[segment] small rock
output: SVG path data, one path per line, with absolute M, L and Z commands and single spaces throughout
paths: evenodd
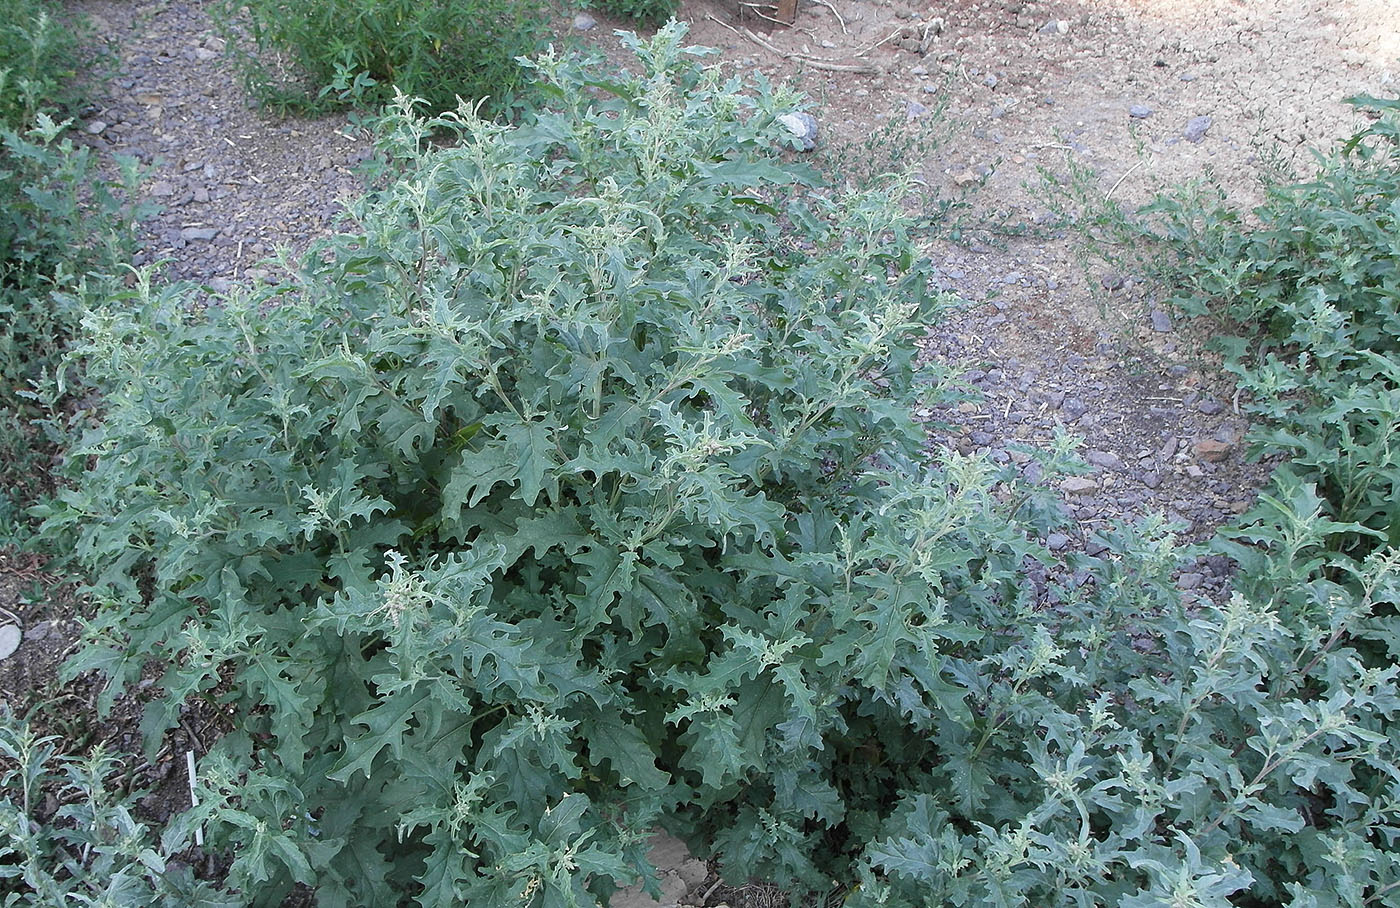
M 1038 30 L 1040 34 L 1047 35 L 1064 35 L 1068 33 L 1070 28 L 1070 23 L 1066 20 L 1051 20 L 1047 22 Z
M 1066 534 L 1057 532 L 1049 534 L 1046 539 L 1047 547 L 1052 551 L 1061 551 L 1069 544 L 1070 540 Z
M 1162 333 L 1170 332 L 1172 327 L 1169 316 L 1163 311 L 1159 309 L 1152 309 L 1150 313 L 1150 320 L 1152 329 L 1157 332 Z
M 1118 470 L 1123 468 L 1123 462 L 1117 454 L 1109 451 L 1091 450 L 1085 454 L 1085 460 L 1090 464 L 1108 469 Z
M 915 120 L 927 114 L 929 110 L 925 105 L 916 101 L 907 101 L 906 114 L 908 120 Z
M 675 869 L 675 873 L 686 884 L 688 891 L 695 892 L 708 879 L 709 869 L 705 862 L 694 857 L 679 864 Z
M 988 74 L 983 80 L 982 84 L 987 87 L 991 88 L 995 88 L 999 81 L 997 77 L 993 74 Z
M 580 13 L 574 17 L 573 24 L 574 29 L 581 31 L 586 31 L 595 28 L 598 24 L 596 19 L 587 13 Z
M 0 625 L 0 660 L 7 658 L 17 650 L 23 636 L 19 627 L 13 624 L 7 624 Z
M 48 621 L 42 621 L 35 624 L 25 633 L 25 637 L 32 641 L 38 641 L 48 637 L 52 629 L 52 622 Z
M 86 125 L 85 130 L 92 135 L 99 135 L 108 128 L 108 124 L 100 120 L 93 120 Z
M 1183 590 L 1192 590 L 1198 588 L 1205 578 L 1199 573 L 1191 572 L 1181 573 L 1178 579 L 1178 586 Z
M 1141 480 L 1146 487 L 1150 489 L 1157 489 L 1161 483 L 1161 477 L 1159 473 L 1155 471 L 1147 471 L 1142 474 Z
M 1116 272 L 1110 271 L 1103 274 L 1100 279 L 1101 286 L 1106 290 L 1111 292 L 1121 289 L 1125 283 L 1124 277 Z
M 1071 477 L 1062 481 L 1060 485 L 1061 489 L 1070 495 L 1090 495 L 1096 492 L 1100 486 L 1094 480 L 1083 477 Z
M 1198 457 L 1210 463 L 1219 463 L 1228 458 L 1234 447 L 1232 444 L 1214 439 L 1206 439 L 1196 443 L 1193 448 Z
M 1129 107 L 1129 116 L 1136 119 L 1145 119 L 1151 116 L 1154 111 L 1150 108 L 1144 105 L 1136 104 Z
M 1194 144 L 1200 143 L 1213 123 L 1213 119 L 1208 116 L 1198 116 L 1190 119 L 1185 127 L 1183 135 L 1186 140 Z
M 1206 398 L 1199 403 L 1197 408 L 1203 415 L 1212 416 L 1221 413 L 1225 408 L 1221 402 L 1211 398 Z
M 218 52 L 204 47 L 199 47 L 194 50 L 194 55 L 197 60 L 205 62 L 216 60 L 219 56 Z
M 816 147 L 818 136 L 818 125 L 816 119 L 810 114 L 803 112 L 793 112 L 782 115 L 778 119 L 801 143 L 802 151 L 811 151 Z
M 916 76 L 923 76 L 928 75 L 928 70 L 923 64 L 918 64 L 911 68 L 910 73 Z
M 155 197 L 168 197 L 174 194 L 175 190 L 173 185 L 169 181 L 159 180 L 152 184 L 150 190 L 150 194 Z
M 219 233 L 219 228 L 191 227 L 185 227 L 180 232 L 180 238 L 188 242 L 193 240 L 210 241 L 214 239 Z
M 1065 399 L 1059 410 L 1071 421 L 1077 421 L 1087 412 L 1088 408 L 1086 404 L 1078 398 L 1070 397 Z
M 981 182 L 981 179 L 976 172 L 971 169 L 966 169 L 953 175 L 952 180 L 955 185 L 961 188 L 967 188 Z

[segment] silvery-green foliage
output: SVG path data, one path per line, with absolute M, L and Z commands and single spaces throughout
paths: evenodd
M 1159 524 L 1121 530 L 1102 556 L 1058 563 L 1038 540 L 1051 526 L 1043 497 L 981 459 L 929 458 L 912 407 L 944 393 L 916 343 L 939 304 L 910 236 L 898 189 L 837 195 L 777 155 L 791 98 L 702 70 L 673 25 L 635 47 L 640 74 L 615 76 L 553 56 L 534 64 L 553 106 L 518 128 L 495 126 L 465 110 L 424 122 L 405 101 L 385 125 L 383 147 L 396 177 L 354 207 L 355 229 L 316 248 L 293 286 L 246 288 L 201 311 L 148 284 L 91 312 L 83 355 L 106 395 L 104 419 L 74 452 L 84 476 L 48 519 L 93 574 L 98 610 L 74 670 L 105 674 L 108 701 L 154 660 L 166 669 L 143 725 L 152 750 L 190 697 L 215 698 L 232 709 L 231 730 L 200 764 L 208 795 L 185 817 L 233 855 L 230 879 L 253 905 L 275 905 L 299 881 L 330 905 L 588 905 L 642 875 L 648 830 L 662 823 L 716 856 L 727 873 L 816 890 L 856 881 L 849 904 L 1121 905 L 1266 903 L 1395 905 L 1395 671 L 1358 654 L 1349 639 L 1251 592 L 1219 605 L 1181 599 L 1170 579 L 1183 554 Z M 1348 624 L 1385 621 L 1396 595 L 1393 561 L 1379 558 L 1315 594 L 1351 597 Z M 1279 504 L 1300 528 L 1289 557 L 1306 558 L 1331 528 L 1302 499 Z M 1285 550 L 1265 527 L 1251 551 Z M 1048 458 L 1055 470 L 1073 447 L 1068 438 Z
M 77 905 L 110 908 L 217 908 L 239 904 L 238 900 L 195 878 L 189 865 L 172 857 L 189 844 L 190 827 L 180 823 L 172 824 L 160 840 L 133 814 L 134 804 L 114 791 L 108 780 L 121 769 L 117 757 L 98 749 L 81 758 L 61 754 L 55 737 L 41 737 L 7 711 L 0 711 L 0 857 L 0 904 L 33 908 L 66 908 Z

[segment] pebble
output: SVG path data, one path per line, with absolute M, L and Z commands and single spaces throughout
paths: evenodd
M 1108 469 L 1121 470 L 1124 465 L 1121 457 L 1112 451 L 1092 450 L 1085 454 L 1085 460 L 1093 465 Z
M 1161 477 L 1159 473 L 1155 471 L 1146 471 L 1141 475 L 1141 480 L 1146 487 L 1150 489 L 1157 489 L 1161 483 Z
M 952 180 L 955 185 L 962 188 L 967 188 L 979 183 L 981 179 L 972 169 L 966 169 L 952 175 Z
M 1172 327 L 1170 317 L 1163 311 L 1159 309 L 1152 309 L 1150 313 L 1150 321 L 1152 329 L 1159 333 L 1165 333 L 1170 332 Z
M 1055 532 L 1050 534 L 1046 539 L 1047 547 L 1052 551 L 1060 551 L 1067 547 L 1071 539 L 1064 533 Z
M 209 241 L 214 239 L 219 233 L 219 228 L 195 227 L 186 227 L 181 230 L 179 235 L 182 240 L 189 241 L 199 240 L 202 241 Z
M 586 31 L 595 28 L 598 24 L 596 19 L 587 13 L 580 13 L 574 17 L 573 24 L 574 29 L 581 31 Z
M 1106 290 L 1111 292 L 1122 288 L 1125 283 L 1124 277 L 1116 272 L 1110 271 L 1101 275 L 1100 280 L 1101 286 Z
M 812 151 L 816 146 L 818 138 L 818 123 L 812 115 L 804 112 L 794 112 L 781 115 L 778 119 L 801 143 L 803 151 Z
M 1232 444 L 1214 439 L 1206 439 L 1196 443 L 1193 448 L 1198 457 L 1209 463 L 1218 463 L 1227 459 L 1234 448 Z
M 1129 107 L 1129 116 L 1136 119 L 1145 119 L 1151 116 L 1154 111 L 1150 108 L 1141 104 L 1136 104 Z
M 1068 33 L 1070 29 L 1070 23 L 1066 20 L 1049 20 L 1038 30 L 1040 34 L 1047 35 L 1064 35 Z
M 1200 143 L 1213 123 L 1213 119 L 1208 116 L 1198 116 L 1190 119 L 1183 132 L 1183 137 L 1189 142 L 1196 144 Z
M 1064 480 L 1060 483 L 1061 489 L 1070 495 L 1090 495 L 1098 490 L 1099 484 L 1093 480 L 1085 477 L 1071 477 Z
M 926 105 L 916 101 L 907 101 L 906 114 L 908 120 L 915 120 L 927 114 L 929 109 Z
M 1206 398 L 1201 401 L 1197 408 L 1203 415 L 1212 416 L 1221 413 L 1225 408 L 1221 402 L 1211 398 Z
M 32 641 L 38 641 L 48 637 L 52 629 L 52 622 L 48 621 L 40 621 L 29 628 L 25 635 L 26 638 Z
M 108 128 L 108 124 L 100 120 L 95 120 L 88 123 L 85 128 L 88 133 L 92 135 L 99 135 Z
M 1193 590 L 1197 588 L 1202 584 L 1204 577 L 1199 573 L 1191 572 L 1181 573 L 1178 579 L 1178 586 L 1183 590 Z
M 6 659 L 17 650 L 23 636 L 20 629 L 16 624 L 0 624 L 0 659 Z

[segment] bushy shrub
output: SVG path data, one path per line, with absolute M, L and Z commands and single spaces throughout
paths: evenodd
M 114 791 L 110 780 L 121 769 L 119 759 L 98 749 L 81 758 L 61 754 L 53 737 L 36 737 L 29 725 L 0 709 L 0 880 L 0 895 L 4 905 L 55 908 L 74 905 L 106 906 L 110 908 L 214 908 L 239 904 L 237 900 L 196 879 L 189 865 L 173 857 L 188 844 L 194 830 L 177 822 L 157 841 L 152 831 L 134 816 L 132 799 Z
M 111 271 L 129 242 L 132 210 L 123 200 L 135 177 L 129 166 L 118 181 L 99 177 L 92 152 L 74 145 L 63 133 L 69 121 L 60 119 L 74 110 L 83 96 L 77 69 L 83 56 L 97 56 L 78 44 L 87 29 L 74 15 L 45 0 L 19 0 L 7 6 L 0 27 L 0 544 L 27 538 L 24 508 L 48 490 L 47 465 L 53 446 L 35 419 L 49 415 L 53 394 L 36 395 L 36 385 L 49 383 L 79 314 L 64 298 L 90 270 Z
M 816 890 L 846 884 L 848 905 L 1400 905 L 1397 669 L 1367 648 L 1396 634 L 1394 551 L 1317 583 L 1310 572 L 1336 526 L 1301 488 L 1245 544 L 1290 592 L 1285 604 L 1251 590 L 1222 604 L 1183 600 L 1170 579 L 1183 554 L 1158 524 L 1120 531 L 1100 557 L 1057 562 L 1039 541 L 1054 523 L 1044 495 L 980 459 L 930 459 L 911 408 L 940 394 L 937 369 L 919 365 L 918 338 L 938 306 L 895 188 L 843 196 L 773 156 L 791 100 L 726 81 L 687 58 L 672 25 L 637 47 L 642 73 L 612 77 L 550 57 L 537 64 L 553 106 L 517 129 L 487 123 L 465 108 L 425 122 L 401 103 L 383 138 L 399 177 L 354 208 L 359 228 L 314 250 L 296 286 L 247 288 L 197 312 L 174 290 L 140 286 L 91 313 L 81 354 L 106 395 L 105 417 L 74 455 L 88 469 L 48 523 L 71 534 L 100 604 L 74 672 L 94 668 L 110 679 L 106 702 L 153 662 L 167 667 L 142 725 L 152 752 L 188 697 L 219 698 L 236 727 L 201 764 L 211 794 L 187 818 L 232 852 L 231 880 L 253 905 L 274 905 L 300 881 L 325 905 L 587 905 L 643 874 L 646 833 L 660 822 L 718 857 L 727 874 Z M 1074 447 L 1068 438 L 1048 458 L 1054 470 Z
M 455 109 L 458 97 L 472 101 L 485 99 L 488 109 L 505 110 L 515 103 L 526 79 L 517 58 L 537 51 L 545 31 L 543 0 L 221 0 L 216 8 L 242 61 L 249 90 L 278 109 L 322 110 L 346 104 L 376 108 L 392 99 L 396 89 L 422 99 L 433 111 Z
M 1166 198 L 1154 208 L 1163 232 L 1190 265 L 1175 275 L 1181 287 L 1176 301 L 1190 314 L 1214 313 L 1240 328 L 1239 336 L 1227 343 L 1231 366 L 1264 428 L 1254 436 L 1258 451 L 1284 457 L 1288 471 L 1318 488 L 1333 519 L 1358 526 L 1338 533 L 1332 545 L 1359 560 L 1375 548 L 1400 544 L 1400 290 L 1400 101 L 1357 99 L 1379 117 L 1374 124 L 1346 141 L 1337 152 L 1317 155 L 1318 173 L 1305 180 L 1270 183 L 1266 200 L 1254 213 L 1259 227 L 1244 230 L 1239 212 Z
M 589 0 L 584 5 L 588 8 L 598 9 L 612 16 L 619 17 L 636 23 L 658 25 L 671 18 L 679 9 L 679 0 Z
M 82 22 L 50 0 L 9 0 L 0 23 L 0 126 L 18 130 L 30 128 L 39 112 L 58 114 L 75 108 L 82 96 L 77 79 L 82 39 L 87 30 Z

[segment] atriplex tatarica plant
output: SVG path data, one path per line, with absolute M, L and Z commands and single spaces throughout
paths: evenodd
M 254 905 L 277 905 L 297 881 L 315 889 L 318 905 L 588 906 L 642 875 L 647 832 L 664 824 L 730 873 L 821 891 L 842 883 L 847 905 L 1397 905 L 1396 669 L 1357 643 L 1393 633 L 1394 551 L 1278 599 L 1239 595 L 1222 605 L 1180 598 L 1169 578 L 1182 553 L 1155 523 L 1111 537 L 1106 555 L 1057 563 L 1040 541 L 1053 519 L 1044 497 L 981 459 L 930 459 L 912 405 L 942 394 L 938 369 L 921 365 L 916 342 L 939 304 L 901 213 L 898 188 L 843 196 L 782 159 L 780 115 L 794 99 L 702 70 L 674 25 L 635 46 L 641 74 L 618 75 L 548 56 L 534 66 L 554 105 L 515 129 L 486 123 L 465 109 L 425 122 L 404 101 L 387 121 L 383 145 L 398 177 L 354 207 L 355 228 L 315 249 L 294 286 L 244 288 L 201 312 L 148 285 L 91 312 L 83 356 L 107 395 L 103 419 L 74 454 L 89 469 L 48 520 L 52 533 L 71 532 L 100 606 L 76 670 L 106 674 L 109 700 L 153 663 L 166 667 L 143 727 L 153 750 L 189 698 L 214 698 L 232 710 L 228 733 L 201 760 L 201 805 L 184 818 L 233 857 L 229 880 Z M 1302 572 L 1332 528 L 1305 487 L 1277 500 L 1292 536 L 1260 528 L 1253 546 Z

